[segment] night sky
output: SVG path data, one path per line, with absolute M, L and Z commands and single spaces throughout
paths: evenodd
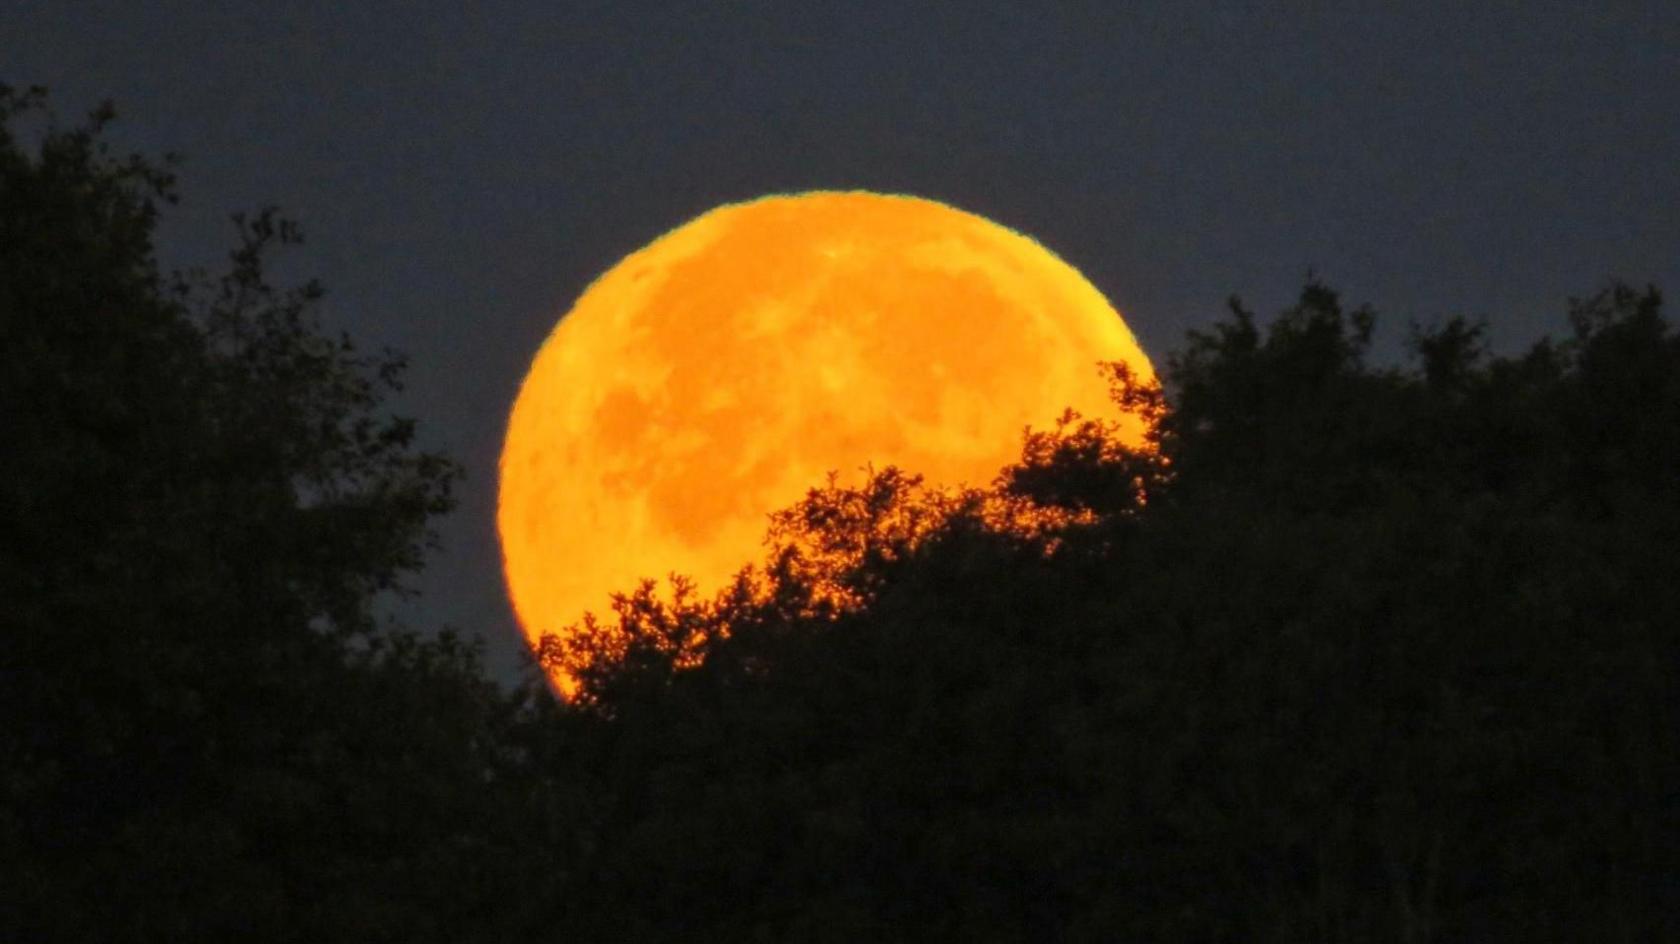
M 310 241 L 282 271 L 325 281 L 329 322 L 372 348 L 386 343 L 410 354 L 409 388 L 398 406 L 467 467 L 468 481 L 409 619 L 483 633 L 498 672 L 513 667 L 519 639 L 501 586 L 493 517 L 496 461 L 507 412 L 535 349 L 588 281 L 626 253 L 713 205 L 785 189 L 865 188 L 934 197 L 1030 233 L 1083 271 L 1124 313 L 1146 350 L 1159 360 L 1236 293 L 1266 314 L 1290 302 L 1308 270 L 1388 316 L 1379 351 L 1395 352 L 1407 322 L 1483 316 L 1502 351 L 1561 327 L 1565 301 L 1615 276 L 1680 292 L 1680 3 L 1611 3 L 1163 4 L 1055 3 L 653 3 L 85 2 L 13 0 L 0 15 L 0 82 L 47 85 L 66 118 L 110 97 L 124 116 L 113 137 L 144 153 L 182 152 L 184 202 L 165 227 L 165 264 L 215 263 L 232 240 L 229 212 L 275 202 L 303 223 Z

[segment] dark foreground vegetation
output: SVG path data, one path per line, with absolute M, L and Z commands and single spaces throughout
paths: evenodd
M 980 492 L 940 493 L 895 470 L 819 490 L 777 518 L 775 553 L 716 601 L 642 590 L 541 660 L 580 680 L 574 703 L 557 707 L 537 680 L 512 693 L 485 679 L 472 644 L 380 624 L 373 603 L 421 565 L 430 518 L 448 509 L 455 470 L 383 407 L 401 365 L 318 331 L 315 288 L 271 288 L 262 263 L 296 234 L 269 212 L 244 219 L 227 273 L 161 275 L 150 240 L 172 182 L 154 165 L 108 152 L 99 125 L 45 131 L 34 97 L 3 90 L 0 107 L 0 939 L 11 941 L 1007 940 L 1364 942 L 1677 940 L 1680 930 L 1680 346 L 1655 293 L 1614 285 L 1571 305 L 1564 333 L 1513 357 L 1491 357 L 1469 323 L 1414 331 L 1409 367 L 1372 366 L 1363 358 L 1374 320 L 1317 283 L 1269 324 L 1238 306 L 1167 361 L 1165 394 L 1116 371 L 1115 396 L 1153 419 L 1154 441 L 1134 449 L 1078 418 L 1027 439 L 1020 463 Z

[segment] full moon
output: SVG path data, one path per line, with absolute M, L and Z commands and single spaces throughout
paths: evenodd
M 1124 423 L 1098 363 L 1119 360 L 1147 379 L 1152 368 L 1119 314 L 1080 273 L 1031 238 L 980 217 L 928 199 L 863 192 L 812 192 L 772 196 L 710 210 L 623 259 L 590 285 L 541 346 L 513 406 L 500 463 L 498 521 L 507 585 L 516 616 L 530 642 L 610 607 L 610 595 L 673 572 L 693 577 L 702 593 L 721 588 L 741 567 L 759 559 L 769 513 L 796 502 L 834 470 L 846 481 L 864 467 L 894 465 L 941 485 L 984 484 L 1018 456 L 1024 427 L 1049 427 L 1065 409 Z

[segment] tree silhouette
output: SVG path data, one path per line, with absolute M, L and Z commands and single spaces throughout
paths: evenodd
M 1615 285 L 1572 306 L 1570 339 L 1491 359 L 1464 321 L 1413 333 L 1415 368 L 1370 367 L 1364 358 L 1375 315 L 1345 311 L 1333 290 L 1309 282 L 1296 305 L 1264 328 L 1243 305 L 1169 361 L 1170 401 L 1119 371 L 1115 396 L 1154 420 L 1151 441 L 1131 448 L 1077 416 L 1025 439 L 1022 460 L 984 493 L 932 494 L 891 468 L 854 490 L 830 485 L 778 517 L 780 542 L 756 580 L 730 590 L 731 603 L 679 602 L 709 619 L 704 640 L 621 703 L 605 684 L 580 705 L 603 725 L 577 756 L 608 777 L 597 789 L 614 800 L 574 919 L 585 937 L 633 928 L 640 937 L 1321 940 L 1650 939 L 1674 928 L 1678 751 L 1676 497 L 1680 350 L 1655 294 Z
M 0 902 L 0 935 L 13 940 L 424 938 L 461 925 L 458 903 L 478 907 L 484 890 L 465 888 L 496 840 L 485 775 L 503 763 L 488 727 L 509 710 L 505 696 L 481 677 L 475 648 L 449 635 L 426 639 L 376 624 L 373 602 L 421 565 L 429 519 L 450 507 L 454 464 L 414 445 L 414 424 L 382 409 L 403 365 L 395 355 L 370 356 L 316 326 L 317 285 L 282 291 L 266 281 L 264 261 L 298 236 L 273 210 L 240 219 L 227 273 L 164 275 L 153 258 L 152 233 L 174 194 L 169 166 L 114 154 L 104 138 L 108 107 L 79 127 L 61 128 L 45 113 L 42 92 L 0 89 L 0 396 L 6 446 L 0 453 Z

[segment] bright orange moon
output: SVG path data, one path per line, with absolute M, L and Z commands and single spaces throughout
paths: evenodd
M 1049 427 L 1064 408 L 1119 421 L 1097 362 L 1120 360 L 1148 379 L 1154 372 L 1119 314 L 1079 272 L 1030 238 L 975 215 L 930 200 L 865 192 L 813 192 L 774 196 L 713 209 L 629 255 L 589 286 L 541 347 L 513 407 L 501 460 L 498 521 L 510 598 L 528 640 L 575 624 L 586 610 L 607 612 L 610 594 L 674 571 L 695 578 L 702 593 L 720 589 L 742 566 L 759 558 L 769 512 L 794 503 L 835 469 L 848 481 L 865 464 L 897 466 L 939 484 L 985 484 L 1019 455 L 1023 426 Z

